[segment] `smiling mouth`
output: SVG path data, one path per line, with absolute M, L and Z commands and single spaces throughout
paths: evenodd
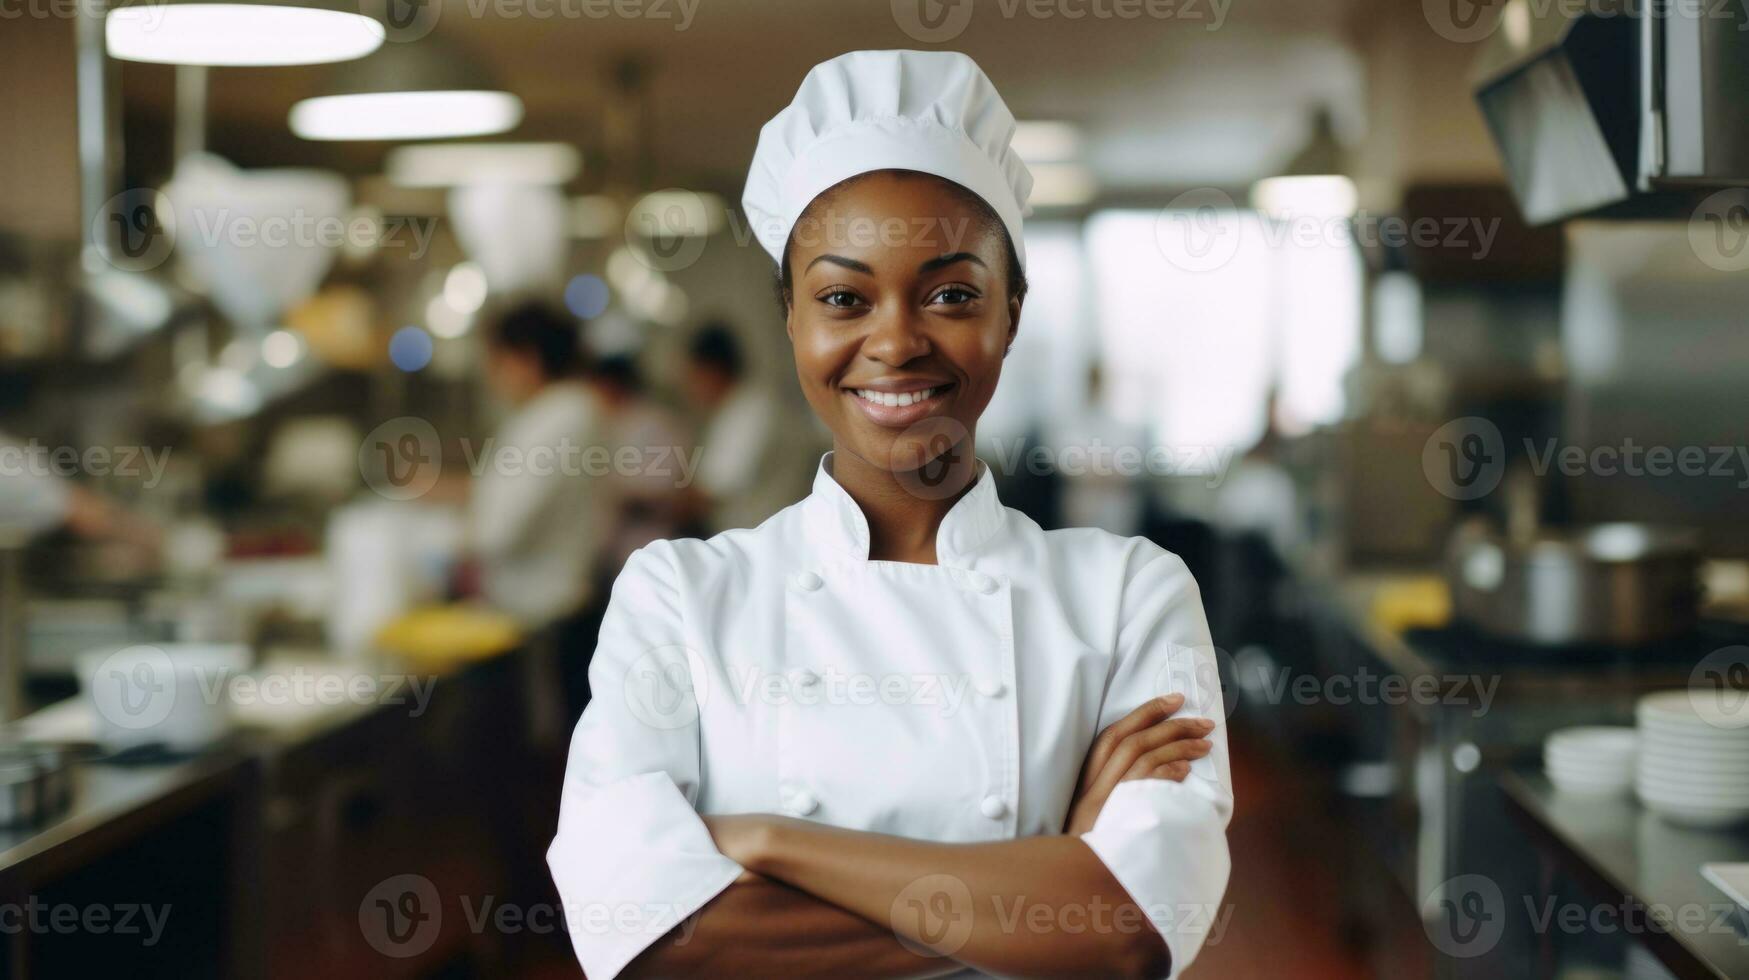
M 901 393 L 868 388 L 845 388 L 865 417 L 877 425 L 902 427 L 916 422 L 933 414 L 947 403 L 944 396 L 956 386 L 952 383 L 945 383 Z

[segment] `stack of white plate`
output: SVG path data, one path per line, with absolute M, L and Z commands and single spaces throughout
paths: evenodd
M 1544 744 L 1545 771 L 1554 787 L 1564 794 L 1597 796 L 1624 795 L 1631 790 L 1635 773 L 1638 736 L 1634 728 L 1622 727 L 1576 727 L 1558 730 L 1549 735 Z
M 1641 747 L 1636 784 L 1639 797 L 1649 809 L 1673 823 L 1699 827 L 1723 827 L 1749 819 L 1749 700 L 1740 692 L 1694 689 L 1654 693 L 1641 699 L 1636 710 Z

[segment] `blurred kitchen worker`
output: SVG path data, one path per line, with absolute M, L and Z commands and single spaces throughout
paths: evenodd
M 773 449 L 777 446 L 778 406 L 770 393 L 747 379 L 741 346 L 726 323 L 708 323 L 695 334 L 689 347 L 685 391 L 709 415 L 698 472 L 698 485 L 711 502 L 710 522 L 715 530 L 756 526 L 795 499 L 797 487 Z
M 157 530 L 101 494 L 74 483 L 40 463 L 41 451 L 0 431 L 0 536 L 28 539 L 63 528 L 85 539 L 118 538 L 150 551 L 159 544 Z
M 654 540 L 701 535 L 699 498 L 689 491 L 698 455 L 695 442 L 680 417 L 648 394 L 635 358 L 629 354 L 598 358 L 587 372 L 587 381 L 601 408 L 603 444 L 611 454 L 612 464 L 606 481 L 609 516 L 599 575 L 604 586 L 612 582 L 631 553 Z
M 541 305 L 529 304 L 508 311 L 494 324 L 487 337 L 486 375 L 492 390 L 512 406 L 512 412 L 479 462 L 471 505 L 471 545 L 480 562 L 483 591 L 492 603 L 532 628 L 554 624 L 584 612 L 593 597 L 593 576 L 602 538 L 600 488 L 587 472 L 588 454 L 599 441 L 600 408 L 580 377 L 584 359 L 577 323 Z

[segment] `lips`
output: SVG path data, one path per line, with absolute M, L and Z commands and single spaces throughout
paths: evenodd
M 946 404 L 946 396 L 954 387 L 952 383 L 919 384 L 897 385 L 878 388 L 847 388 L 844 393 L 871 422 L 886 427 L 901 427 L 913 424 L 936 413 Z M 889 390 L 889 387 L 907 390 Z

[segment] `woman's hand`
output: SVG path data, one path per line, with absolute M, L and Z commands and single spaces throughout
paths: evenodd
M 1065 834 L 1079 835 L 1090 831 L 1112 790 L 1121 782 L 1145 778 L 1157 778 L 1181 781 L 1189 774 L 1191 761 L 1208 755 L 1213 745 L 1204 737 L 1214 729 L 1214 722 L 1204 718 L 1171 718 L 1185 701 L 1179 693 L 1150 700 L 1104 730 L 1093 743 L 1083 767 L 1065 827 Z

